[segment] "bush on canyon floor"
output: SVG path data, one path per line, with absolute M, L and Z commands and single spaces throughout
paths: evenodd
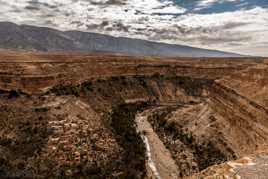
M 171 153 L 175 160 L 180 170 L 182 176 L 188 176 L 204 169 L 215 164 L 219 164 L 226 161 L 230 159 L 229 157 L 232 156 L 232 151 L 227 152 L 229 153 L 224 153 L 218 148 L 214 142 L 210 141 L 206 141 L 202 142 L 198 140 L 193 136 L 191 132 L 183 130 L 183 128 L 174 122 L 170 122 L 166 120 L 167 115 L 171 113 L 172 108 L 167 108 L 156 112 L 150 116 L 148 118 L 154 129 L 164 143 L 167 148 L 171 151 Z M 188 155 L 184 158 L 181 154 L 185 152 L 183 151 L 187 152 L 191 151 L 191 154 L 189 156 L 190 160 L 187 159 Z M 191 158 L 193 154 L 193 160 Z M 230 158 L 235 160 L 235 158 Z
M 85 82 L 79 85 L 64 85 L 60 84 L 55 86 L 48 91 L 47 94 L 52 93 L 53 93 L 59 96 L 64 95 L 70 95 L 79 96 L 81 92 L 87 93 L 88 92 L 92 92 L 93 90 L 92 82 L 88 81 Z
M 137 112 L 147 106 L 147 103 L 138 103 L 134 104 L 123 104 L 116 107 L 112 110 L 111 119 L 111 125 L 115 134 L 119 137 L 117 139 L 121 146 L 125 149 L 123 155 L 124 160 L 122 164 L 124 173 L 119 177 L 126 178 L 144 178 L 146 173 L 146 165 L 145 167 L 146 159 L 146 153 L 144 144 L 139 134 L 137 133 L 135 125 L 135 116 Z

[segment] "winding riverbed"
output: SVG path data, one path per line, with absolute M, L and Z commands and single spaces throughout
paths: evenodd
M 147 164 L 149 172 L 147 173 L 152 173 L 153 177 L 157 179 L 163 179 L 178 178 L 178 170 L 177 166 L 172 158 L 170 153 L 166 148 L 162 142 L 154 131 L 151 125 L 147 120 L 147 114 L 150 113 L 150 109 L 136 115 L 135 121 L 137 125 L 137 131 L 140 133 L 146 148 Z

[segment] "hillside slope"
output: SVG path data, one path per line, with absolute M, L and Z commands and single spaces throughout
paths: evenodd
M 7 49 L 18 49 L 38 51 L 64 51 L 75 52 L 73 51 L 82 52 L 100 52 L 119 53 L 138 56 L 162 56 L 175 57 L 173 56 L 182 57 L 237 57 L 241 55 L 213 50 L 209 50 L 179 45 L 175 45 L 128 38 L 114 37 L 100 34 L 74 31 L 59 31 L 54 29 L 24 25 L 18 25 L 8 22 L 0 22 L 0 48 Z

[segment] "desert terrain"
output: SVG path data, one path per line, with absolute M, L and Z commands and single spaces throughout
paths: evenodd
M 155 178 L 159 179 L 180 178 L 240 178 L 251 179 L 268 178 L 268 61 L 264 58 L 245 57 L 237 58 L 178 58 L 136 57 L 117 54 L 88 53 L 44 53 L 2 50 L 0 56 L 0 178 L 67 178 Z

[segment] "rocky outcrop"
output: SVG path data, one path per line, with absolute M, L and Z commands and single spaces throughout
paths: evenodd
M 5 51 L 0 53 L 0 90 L 6 90 L 15 89 L 30 93 L 44 93 L 47 89 L 60 84 L 66 85 L 75 84 L 80 84 L 85 81 L 109 78 L 109 77 L 126 76 L 151 76 L 156 74 L 170 76 L 180 76 L 204 79 L 215 79 L 223 77 L 221 76 L 232 74 L 238 70 L 242 70 L 261 62 L 261 60 L 251 59 L 239 59 L 231 60 L 219 58 L 219 59 L 190 59 L 179 58 L 175 59 L 167 58 L 166 59 L 147 57 L 134 57 L 110 55 L 86 54 L 47 54 Z
M 144 178 L 154 176 L 148 166 L 148 144 L 153 153 L 150 160 L 160 161 L 154 165 L 162 177 L 169 176 L 187 177 L 194 176 L 206 169 L 253 153 L 257 150 L 267 150 L 267 108 L 265 100 L 261 100 L 260 95 L 266 93 L 266 68 L 261 60 L 240 59 L 228 61 L 224 59 L 162 59 L 146 57 L 142 58 L 110 55 L 38 54 L 7 52 L 0 54 L 0 109 L 1 114 L 0 149 L 0 177 L 75 177 L 116 178 L 120 177 L 129 178 Z M 150 134 L 140 134 L 136 129 L 138 113 L 146 117 L 146 124 L 150 129 Z M 166 168 L 162 165 L 165 157 L 172 166 L 172 172 L 165 174 Z M 253 90 L 261 89 L 257 95 L 253 95 L 246 90 Z M 168 153 L 159 151 L 155 145 L 159 146 Z M 147 145 L 143 136 L 150 137 Z M 248 84 L 240 88 L 243 81 Z M 24 150 L 18 151 L 22 145 Z
M 256 100 L 252 100 L 251 96 L 248 96 L 248 93 L 243 93 L 240 89 L 243 89 L 243 91 L 251 90 L 253 88 L 263 88 L 257 85 L 261 85 L 266 81 L 261 81 L 261 84 L 256 81 L 254 84 L 246 83 L 248 84 L 246 87 L 242 88 L 241 87 L 235 88 L 230 87 L 226 81 L 222 82 L 218 80 L 210 89 L 210 100 L 212 109 L 219 114 L 221 114 L 229 124 L 228 135 L 232 144 L 232 148 L 236 150 L 238 154 L 243 155 L 248 154 L 267 146 L 266 142 L 268 134 L 267 121 L 267 117 L 268 111 L 265 105 Z M 243 80 L 243 84 L 247 82 Z

